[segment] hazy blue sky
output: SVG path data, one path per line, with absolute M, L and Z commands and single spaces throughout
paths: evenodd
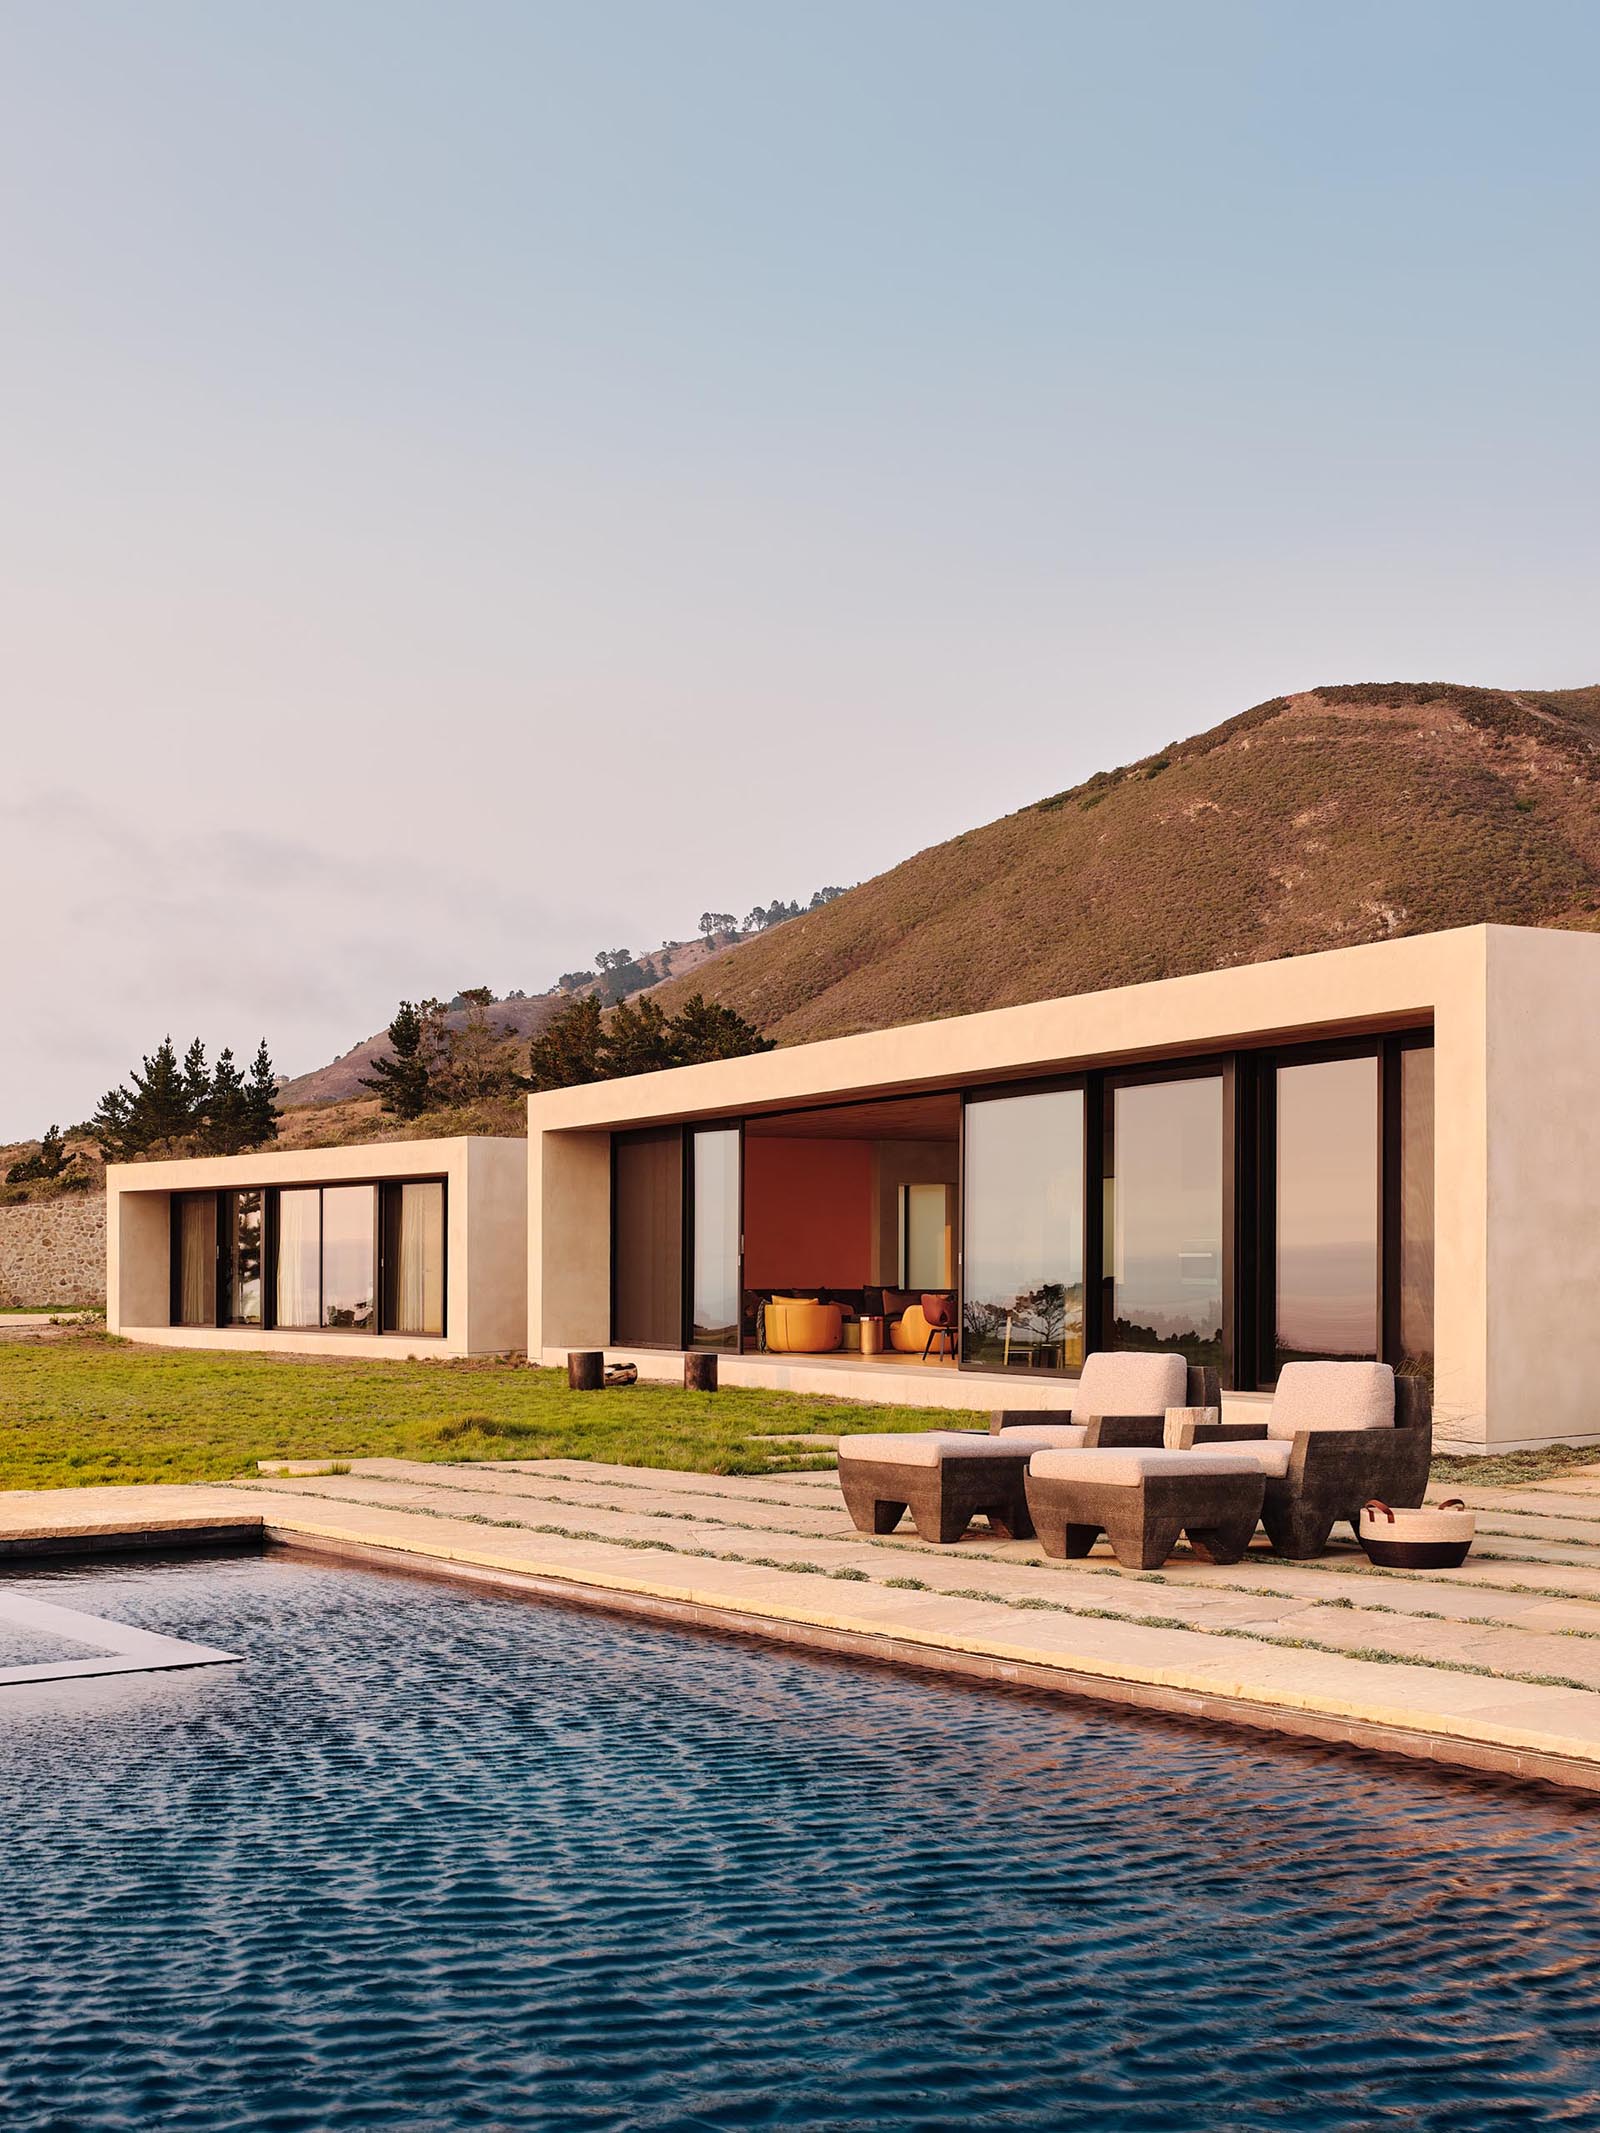
M 868 876 L 915 849 L 1284 690 L 1328 680 L 1438 677 L 1547 687 L 1597 681 L 1596 250 L 1600 7 L 1589 4 L 1023 4 L 1023 0 L 563 0 L 4 0 L 0 7 L 0 647 L 0 1133 L 78 1117 L 164 1029 L 248 1048 L 265 1031 L 284 1070 L 309 1067 L 384 1021 L 400 993 L 541 986 L 603 945 L 653 946 L 698 916 Z

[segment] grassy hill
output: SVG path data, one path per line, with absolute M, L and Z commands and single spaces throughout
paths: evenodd
M 1600 927 L 1600 687 L 1555 692 L 1505 691 L 1444 684 L 1366 684 L 1321 688 L 1260 704 L 1212 730 L 920 853 L 831 903 L 732 949 L 688 986 L 675 979 L 656 991 L 665 1007 L 692 988 L 728 1004 L 782 1042 L 802 1041 L 1472 922 Z

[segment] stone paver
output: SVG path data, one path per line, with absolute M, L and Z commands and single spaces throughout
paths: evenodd
M 750 1627 L 878 1656 L 913 1656 L 962 1670 L 1118 1694 L 1122 1699 L 1306 1730 L 1470 1764 L 1565 1778 L 1600 1790 L 1600 1547 L 1584 1549 L 1579 1470 L 1548 1500 L 1528 1490 L 1471 1490 L 1483 1525 L 1517 1529 L 1516 1538 L 1488 1540 L 1460 1573 L 1375 1574 L 1351 1547 L 1310 1565 L 1281 1564 L 1259 1548 L 1239 1566 L 1213 1567 L 1180 1557 L 1156 1577 L 1120 1572 L 1102 1549 L 1087 1564 L 1046 1564 L 1033 1544 L 1002 1543 L 980 1532 L 954 1550 L 854 1533 L 829 1472 L 738 1477 L 642 1470 L 566 1459 L 449 1466 L 390 1460 L 352 1461 L 350 1473 L 276 1473 L 225 1485 L 14 1492 L 0 1496 L 0 1557 L 46 1538 L 209 1535 L 230 1528 L 345 1551 L 377 1550 L 691 1620 Z

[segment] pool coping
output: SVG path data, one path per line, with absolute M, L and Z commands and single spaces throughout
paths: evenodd
M 265 1542 L 294 1554 L 512 1592 L 548 1602 L 750 1640 L 789 1645 L 886 1667 L 1064 1696 L 1110 1706 L 1433 1764 L 1444 1769 L 1600 1794 L 1600 1762 L 1395 1724 L 1388 1720 L 1354 1718 L 1117 1675 L 1089 1673 L 1065 1664 L 1003 1657 L 962 1648 L 640 1590 L 597 1585 L 548 1573 L 513 1569 L 288 1527 L 266 1520 Z
M 353 1502 L 337 1517 L 329 1505 L 255 1484 L 248 1510 L 229 1486 L 190 1485 L 192 1512 L 171 1486 L 125 1491 L 135 1502 L 96 1507 L 74 1492 L 35 1492 L 27 1511 L 0 1530 L 0 1570 L 27 1562 L 261 1546 L 520 1593 L 530 1598 L 936 1675 L 1038 1692 L 1427 1764 L 1441 1769 L 1600 1794 L 1600 1747 L 1585 1726 L 1513 1681 L 1470 1685 L 1479 1697 L 1505 1690 L 1500 1702 L 1473 1710 L 1430 1688 L 1411 1705 L 1420 1722 L 1409 1724 L 1402 1679 L 1376 1682 L 1371 1666 L 1308 1651 L 1294 1679 L 1266 1672 L 1225 1687 L 1196 1677 L 1220 1656 L 1182 1629 L 1134 1631 L 1133 1646 L 1105 1632 L 1126 1626 L 1096 1623 L 1096 1643 L 1077 1651 L 1019 1648 L 1015 1620 L 999 1636 L 985 1623 L 924 1604 L 963 1596 L 834 1586 L 823 1608 L 815 1580 L 751 1577 L 730 1563 L 697 1563 L 687 1578 L 651 1577 L 637 1560 L 540 1536 L 538 1561 L 517 1560 L 477 1524 L 421 1518 Z M 862 1616 L 891 1608 L 900 1618 L 879 1624 Z M 1237 1666 L 1247 1648 L 1234 1644 L 1229 1663 Z

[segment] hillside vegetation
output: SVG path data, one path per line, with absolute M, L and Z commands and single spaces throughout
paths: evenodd
M 736 947 L 695 976 L 694 987 L 747 1017 L 780 1042 L 796 1042 L 1474 922 L 1600 927 L 1600 686 L 1559 692 L 1513 692 L 1445 684 L 1355 684 L 1272 699 L 1203 734 L 924 851 L 821 908 Z M 670 1009 L 681 987 L 673 980 L 656 995 Z

